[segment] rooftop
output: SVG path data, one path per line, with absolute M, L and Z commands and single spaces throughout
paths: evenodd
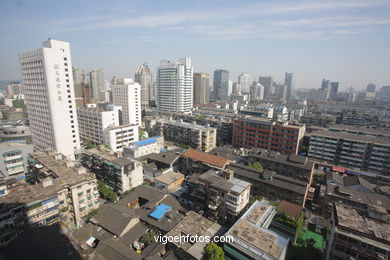
M 322 136 L 340 139 L 344 139 L 352 141 L 358 141 L 367 143 L 371 143 L 383 145 L 390 146 L 390 144 L 388 140 L 381 138 L 369 136 L 353 134 L 344 132 L 339 132 L 323 130 L 319 130 L 319 131 L 314 132 L 310 135 L 313 137 L 314 136 Z
M 228 160 L 221 157 L 202 152 L 197 151 L 195 150 L 189 149 L 181 156 L 202 162 L 221 169 L 225 167 L 229 162 Z
M 172 152 L 161 152 L 159 153 L 152 153 L 150 154 L 139 158 L 138 160 L 142 161 L 145 160 L 153 162 L 159 162 L 170 165 L 176 161 L 179 157 L 180 156 Z
M 151 144 L 157 143 L 159 141 L 158 139 L 162 137 L 159 136 L 154 136 L 156 137 L 152 137 L 148 138 L 135 142 L 129 147 L 134 148 L 145 146 Z
M 164 119 L 160 119 L 156 121 L 165 124 L 173 125 L 175 126 L 187 128 L 200 130 L 203 131 L 208 131 L 217 130 L 214 128 L 205 126 L 191 123 L 188 123 L 183 121 L 179 121 Z
M 279 205 L 278 208 L 278 212 L 286 213 L 291 216 L 296 220 L 294 221 L 298 221 L 303 210 L 303 209 L 304 208 L 299 205 L 283 200 L 282 200 Z
M 377 222 L 359 214 L 356 210 L 349 206 L 343 205 L 345 204 L 334 202 L 337 221 L 337 227 L 343 229 L 347 231 L 352 231 L 367 238 L 378 241 L 390 245 L 390 224 Z
M 228 243 L 234 246 L 235 245 L 243 251 L 255 258 L 261 257 L 264 259 L 279 259 L 288 246 L 288 239 L 287 239 L 268 229 L 263 227 L 263 224 L 267 218 L 272 217 L 271 213 L 274 208 L 264 201 L 256 201 L 238 221 L 233 226 L 226 234 L 226 236 L 232 236 L 234 241 Z
M 66 162 L 70 162 L 67 160 L 62 160 L 56 159 L 53 152 L 45 152 L 40 151 L 31 153 L 32 161 L 35 162 L 35 165 L 45 172 L 48 176 L 53 175 L 52 181 L 52 185 L 45 187 L 40 183 L 32 185 L 27 183 L 24 181 L 19 181 L 15 186 L 10 188 L 8 195 L 0 197 L 0 203 L 22 203 L 27 205 L 34 202 L 49 198 L 55 195 L 60 191 L 67 188 L 67 186 L 74 186 L 86 181 L 90 181 L 95 180 L 95 174 L 86 172 L 79 175 L 78 169 L 83 168 L 77 168 L 70 165 L 66 167 Z
M 165 184 L 169 184 L 178 181 L 176 180 L 184 179 L 184 175 L 180 173 L 171 171 L 168 172 L 163 174 L 156 178 L 156 180 Z

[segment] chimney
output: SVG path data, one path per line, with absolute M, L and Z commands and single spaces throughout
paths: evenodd
M 224 172 L 225 177 L 228 181 L 229 180 L 233 179 L 234 175 L 234 171 L 230 169 L 226 169 Z

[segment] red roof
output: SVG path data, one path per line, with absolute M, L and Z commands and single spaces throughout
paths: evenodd
M 302 207 L 296 204 L 284 200 L 283 199 L 278 207 L 278 212 L 286 213 L 291 216 L 297 221 L 298 220 L 303 209 Z
M 220 168 L 224 168 L 229 161 L 228 160 L 221 157 L 202 152 L 200 152 L 195 150 L 189 149 L 181 156 L 188 158 L 190 158 L 194 160 L 200 161 L 207 164 Z

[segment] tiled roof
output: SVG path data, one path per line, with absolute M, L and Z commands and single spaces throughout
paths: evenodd
M 224 168 L 225 166 L 229 161 L 221 157 L 193 150 L 189 149 L 183 155 L 183 157 L 185 157 L 200 161 L 219 168 Z

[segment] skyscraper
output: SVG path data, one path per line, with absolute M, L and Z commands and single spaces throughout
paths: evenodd
M 21 66 L 23 84 L 25 87 L 25 95 L 31 130 L 34 146 L 39 149 L 51 149 L 56 151 L 71 159 L 75 159 L 75 150 L 80 150 L 80 143 L 74 91 L 72 66 L 69 43 L 50 39 L 43 42 L 43 47 L 38 49 L 32 50 L 18 55 Z
M 73 75 L 73 81 L 74 85 L 75 95 L 76 98 L 80 98 L 83 97 L 82 83 L 83 83 L 85 79 L 85 75 L 84 71 L 78 68 L 72 67 Z
M 245 73 L 241 73 L 238 78 L 238 84 L 242 85 L 241 86 L 241 92 L 245 94 L 250 93 L 250 87 L 252 83 L 252 78 L 249 74 Z
M 214 71 L 213 88 L 214 95 L 214 99 L 227 101 L 229 94 L 229 71 L 225 70 L 218 69 Z
M 122 124 L 125 125 L 130 124 L 141 125 L 142 121 L 141 114 L 141 86 L 137 83 L 135 83 L 132 79 L 128 78 L 118 78 L 114 77 L 112 80 L 112 88 L 113 102 L 114 104 L 122 107 Z
M 264 99 L 266 99 L 270 98 L 271 94 L 271 89 L 273 84 L 273 80 L 272 77 L 268 76 L 260 76 L 259 78 L 259 82 L 263 87 L 264 85 Z
M 330 83 L 329 98 L 331 100 L 335 100 L 338 92 L 339 86 L 339 82 L 332 82 Z
M 264 96 L 264 85 L 263 87 L 260 83 L 254 82 L 253 82 L 250 88 L 250 100 L 253 101 L 259 100 L 263 100 Z
M 194 103 L 195 105 L 204 104 L 208 104 L 209 102 L 209 75 L 205 73 L 194 73 Z
M 164 111 L 183 112 L 189 112 L 193 107 L 193 69 L 190 58 L 182 58 L 175 62 L 167 60 L 161 60 L 160 64 L 157 71 L 157 108 Z
M 375 92 L 376 90 L 376 85 L 372 83 L 369 83 L 366 88 L 366 92 Z
M 98 101 L 99 97 L 99 92 L 105 90 L 104 76 L 102 68 L 92 70 L 89 74 L 90 78 L 91 95 L 93 95 L 90 97 Z
M 284 83 L 287 87 L 287 97 L 286 95 L 287 100 L 291 100 L 293 97 L 294 86 L 295 82 L 294 75 L 293 73 L 286 72 L 285 75 L 285 81 Z
M 152 90 L 153 86 L 152 75 L 147 63 L 144 63 L 138 67 L 136 72 L 135 75 L 135 82 L 139 83 L 141 86 L 141 107 L 144 108 L 149 107 L 149 102 L 151 101 L 153 93 L 152 94 L 153 88 Z

